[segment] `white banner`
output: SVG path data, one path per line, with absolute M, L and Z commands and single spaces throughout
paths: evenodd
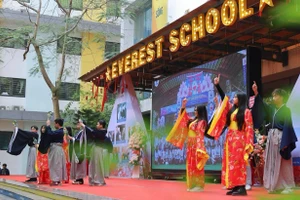
M 111 171 L 112 176 L 126 177 L 130 177 L 132 174 L 132 168 L 134 167 L 129 164 L 129 160 L 131 156 L 131 151 L 128 147 L 128 143 L 130 136 L 134 130 L 133 127 L 138 124 L 146 132 L 146 130 L 142 115 L 139 104 L 132 82 L 130 75 L 126 74 L 122 76 L 122 79 L 120 85 L 121 90 L 118 95 L 116 99 L 108 127 L 108 134 L 112 139 L 113 144 L 114 148 L 113 155 L 113 163 L 116 164 Z M 150 155 L 151 151 L 150 147 L 150 139 L 144 150 L 143 163 L 140 164 L 145 165 L 145 161 L 150 164 Z
M 296 149 L 292 152 L 293 160 L 295 166 L 300 166 L 300 141 L 299 143 L 300 137 L 300 108 L 299 104 L 300 100 L 300 76 L 299 76 L 290 95 L 288 102 L 287 101 L 287 106 L 291 109 L 293 125 L 295 131 L 298 139 L 298 141 L 296 144 Z

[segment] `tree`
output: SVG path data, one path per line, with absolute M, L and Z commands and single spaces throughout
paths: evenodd
M 106 103 L 102 112 L 99 112 L 101 108 L 101 105 L 96 103 L 96 99 L 94 98 L 89 98 L 86 100 L 86 104 L 83 106 L 78 110 L 74 110 L 70 109 L 72 102 L 71 102 L 67 105 L 65 110 L 61 112 L 61 116 L 65 121 L 65 126 L 72 126 L 76 125 L 79 120 L 80 119 L 85 121 L 87 126 L 92 127 L 94 128 L 100 119 L 105 120 L 108 125 L 110 119 L 115 100 L 116 98 L 116 94 L 109 94 L 108 101 Z M 88 93 L 84 91 L 81 91 L 81 95 L 87 95 Z
M 32 3 L 26 3 L 22 0 L 17 0 L 17 2 L 25 8 L 28 14 L 28 19 L 29 25 L 25 25 L 13 31 L 6 31 L 2 28 L 0 35 L 0 43 L 9 44 L 9 45 L 17 43 L 23 45 L 25 48 L 23 59 L 25 60 L 30 48 L 33 48 L 36 54 L 38 66 L 32 68 L 31 74 L 35 74 L 40 73 L 48 87 L 51 91 L 54 116 L 56 118 L 60 118 L 59 98 L 59 94 L 61 87 L 62 79 L 67 73 L 66 67 L 67 51 L 74 50 L 69 48 L 67 44 L 77 43 L 69 37 L 83 20 L 83 17 L 91 18 L 92 13 L 97 13 L 97 18 L 99 22 L 108 22 L 112 23 L 118 19 L 132 14 L 128 10 L 122 9 L 129 5 L 126 0 L 86 0 L 82 1 L 76 0 L 54 0 L 57 7 L 61 12 L 64 19 L 60 28 L 57 24 L 55 28 L 52 24 L 46 24 L 42 22 L 43 10 L 46 5 L 50 3 L 51 0 L 39 0 Z M 47 59 L 43 53 L 44 48 L 59 41 L 60 43 L 61 52 L 60 65 L 56 78 L 53 82 L 50 78 L 47 69 L 49 68 Z M 73 17 L 73 13 L 78 7 L 82 7 L 82 11 L 80 15 Z M 103 33 L 99 40 L 105 40 L 107 34 Z M 45 39 L 44 35 L 48 35 Z

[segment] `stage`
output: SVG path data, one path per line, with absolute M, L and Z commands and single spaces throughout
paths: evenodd
M 20 187 L 29 188 L 35 191 L 43 191 L 55 194 L 59 194 L 61 195 L 79 199 L 111 199 L 134 200 L 151 200 L 155 198 L 156 200 L 171 199 L 197 200 L 202 199 L 207 199 L 214 200 L 220 199 L 224 200 L 253 199 L 298 199 L 295 197 L 300 195 L 300 190 L 295 190 L 293 195 L 288 195 L 268 194 L 264 188 L 260 187 L 253 187 L 251 191 L 248 191 L 248 196 L 244 197 L 225 196 L 226 190 L 224 190 L 220 184 L 211 184 L 213 183 L 206 184 L 205 188 L 203 192 L 194 193 L 186 191 L 186 183 L 181 181 L 161 180 L 148 180 L 140 179 L 118 178 L 113 178 L 106 179 L 107 186 L 89 186 L 86 179 L 84 185 L 80 185 L 64 184 L 60 186 L 52 187 L 48 185 L 28 184 L 24 184 L 25 176 L 0 176 L 0 184 L 17 185 Z

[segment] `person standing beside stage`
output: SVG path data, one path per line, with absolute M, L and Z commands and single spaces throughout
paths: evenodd
M 204 169 L 205 164 L 209 157 L 206 150 L 204 143 L 204 137 L 207 126 L 207 111 L 205 105 L 198 106 L 194 108 L 195 117 L 192 119 L 189 117 L 186 111 L 186 107 L 187 99 L 185 98 L 182 102 L 182 106 L 179 113 L 178 118 L 174 126 L 169 134 L 166 139 L 169 142 L 182 150 L 184 143 L 187 137 L 186 167 L 187 187 L 187 191 L 192 192 L 199 192 L 203 190 L 205 184 Z
M 31 126 L 31 132 L 34 134 L 32 139 L 28 144 L 29 148 L 27 161 L 26 172 L 26 177 L 29 179 L 24 182 L 36 182 L 37 180 L 37 173 L 35 165 L 36 164 L 37 150 L 37 145 L 39 136 L 37 132 L 38 131 L 38 127 L 36 126 Z
M 10 173 L 10 172 L 8 168 L 7 169 L 7 164 L 4 163 L 2 166 L 2 169 L 0 171 L 0 175 L 6 176 L 11 174 Z
M 104 163 L 103 154 L 103 146 L 107 132 L 108 131 L 104 128 L 106 127 L 106 122 L 103 120 L 98 120 L 96 128 L 97 129 L 93 130 L 91 128 L 87 127 L 81 122 L 81 126 L 86 130 L 87 137 L 92 139 L 91 144 L 92 142 L 89 158 L 90 156 L 89 165 L 89 185 L 92 186 L 102 186 L 106 185 L 104 178 Z
M 76 133 L 74 137 L 70 136 L 68 137 L 71 141 L 72 147 L 73 148 L 69 150 L 72 152 L 71 156 L 71 179 L 75 181 L 71 183 L 75 185 L 80 185 L 84 184 L 84 178 L 86 177 L 87 173 L 87 162 L 86 158 L 87 148 L 87 138 L 85 129 L 81 129 L 81 122 L 84 126 L 85 125 L 87 124 L 83 121 L 79 120 L 76 127 L 79 131 Z
M 294 177 L 293 172 L 293 167 L 291 155 L 291 152 L 295 149 L 296 145 L 297 138 L 293 127 L 290 109 L 285 104 L 288 98 L 286 91 L 279 89 L 275 89 L 272 94 L 275 107 L 273 107 L 265 103 L 264 103 L 262 99 L 258 93 L 258 88 L 255 82 L 253 83 L 252 88 L 255 95 L 255 102 L 253 107 L 255 111 L 254 115 L 257 116 L 261 115 L 265 113 L 266 119 L 269 124 L 270 122 L 270 128 L 268 132 L 267 145 L 266 143 L 265 155 L 264 176 L 263 178 L 264 186 L 268 191 L 270 193 L 275 193 L 279 191 L 283 194 L 288 194 L 292 192 L 292 188 L 295 187 Z M 256 108 L 262 105 L 264 109 L 258 109 Z
M 227 95 L 225 98 L 225 95 L 219 84 L 220 75 L 214 79 L 214 83 L 223 101 L 221 105 L 218 109 L 217 113 L 212 122 L 208 134 L 212 136 L 218 137 L 222 134 L 223 128 L 227 125 L 228 129 L 225 141 L 224 148 L 223 158 L 222 163 L 222 184 L 226 186 L 227 189 L 231 189 L 225 195 L 242 196 L 248 195 L 245 188 L 246 182 L 246 168 L 249 156 L 249 155 L 253 150 L 253 123 L 251 111 L 247 107 L 247 98 L 246 94 L 236 94 L 233 99 L 233 105 L 230 104 Z
M 50 125 L 51 124 L 50 120 L 47 120 L 46 134 L 48 135 L 51 142 L 48 155 L 48 162 L 49 166 L 51 183 L 50 186 L 56 186 L 61 184 L 62 180 L 67 180 L 66 159 L 64 151 L 62 146 L 63 144 L 64 135 L 63 126 L 63 119 L 55 119 L 54 121 L 56 130 L 52 132 Z

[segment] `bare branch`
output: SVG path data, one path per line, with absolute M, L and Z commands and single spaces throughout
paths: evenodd
M 33 36 L 29 39 L 27 44 L 25 48 L 25 52 L 23 54 L 23 60 L 25 60 L 28 52 L 29 52 L 30 46 L 30 45 L 32 42 L 32 40 L 36 41 L 37 34 L 40 22 L 41 13 L 42 1 L 43 0 L 39 0 L 39 7 L 37 11 L 37 16 L 35 24 L 35 28 L 33 34 Z M 30 19 L 30 14 L 29 17 Z M 30 20 L 31 22 L 31 19 Z
M 58 38 L 56 38 L 56 41 L 61 38 L 64 38 L 62 49 L 62 60 L 61 65 L 58 76 L 57 77 L 55 84 L 55 88 L 58 89 L 60 85 L 61 81 L 65 66 L 66 54 L 66 42 L 68 34 L 76 28 L 81 20 L 88 10 L 86 9 L 84 10 L 78 19 L 73 27 L 69 29 L 68 25 L 69 25 L 68 21 L 69 21 L 71 15 L 72 7 L 72 0 L 70 0 L 69 5 L 69 9 L 67 14 L 66 15 L 65 32 L 63 35 Z M 92 3 L 92 2 L 93 1 L 89 2 Z
M 72 5 L 73 1 L 71 0 L 69 2 L 69 16 L 70 16 L 72 8 Z
M 36 40 L 38 30 L 40 22 L 41 14 L 42 0 L 39 0 L 39 6 L 37 14 L 36 25 L 35 23 L 35 28 L 33 36 L 34 40 Z
M 38 10 L 37 10 L 29 5 L 25 3 L 20 1 L 21 0 L 16 0 L 19 4 L 37 13 L 38 13 Z
M 27 53 L 29 52 L 31 41 L 31 39 L 29 39 L 25 48 L 25 52 L 23 54 L 23 60 L 26 60 Z
M 28 14 L 28 16 L 30 23 L 35 24 L 31 19 L 30 12 L 29 14 L 29 9 L 27 7 L 26 10 Z
M 0 43 L 1 43 L 13 38 L 14 37 L 8 37 L 6 38 L 2 38 L 0 39 Z
M 55 42 L 59 40 L 65 36 L 66 35 L 73 31 L 78 25 L 79 23 L 82 19 L 84 15 L 87 11 L 87 9 L 83 11 L 81 15 L 78 19 L 74 25 L 75 26 L 73 26 L 68 30 L 61 34 L 59 37 L 49 41 L 39 44 L 39 46 L 41 46 Z
M 32 45 L 33 45 L 37 55 L 39 65 L 40 69 L 40 70 L 45 81 L 48 86 L 51 89 L 52 93 L 55 89 L 55 88 L 48 75 L 45 68 L 43 59 L 41 51 L 39 46 L 37 45 L 33 42 L 32 41 Z
M 66 42 L 68 34 L 69 33 L 63 35 L 63 37 L 64 39 L 62 49 L 62 59 L 61 66 L 59 72 L 59 73 L 56 80 L 55 85 L 56 88 L 59 88 L 61 81 L 61 80 L 65 66 L 66 54 L 65 49 L 66 51 Z M 70 1 L 69 10 L 69 11 L 66 16 L 65 28 L 65 32 L 68 32 L 69 27 L 68 26 L 69 21 L 71 13 L 72 1 L 72 0 Z M 79 22 L 81 17 L 80 17 L 76 24 L 75 23 L 74 30 L 75 28 Z M 83 16 L 82 14 L 81 16 Z
M 60 0 L 55 0 L 55 1 L 60 9 L 66 14 L 69 12 L 64 8 L 63 7 L 59 1 Z
M 103 1 L 105 2 L 99 5 L 95 5 L 92 0 L 91 2 L 90 0 L 90 3 L 86 5 L 85 5 L 84 9 L 88 9 L 90 11 L 102 9 L 100 10 L 104 11 L 106 10 L 106 6 L 105 5 L 109 2 L 105 1 Z

